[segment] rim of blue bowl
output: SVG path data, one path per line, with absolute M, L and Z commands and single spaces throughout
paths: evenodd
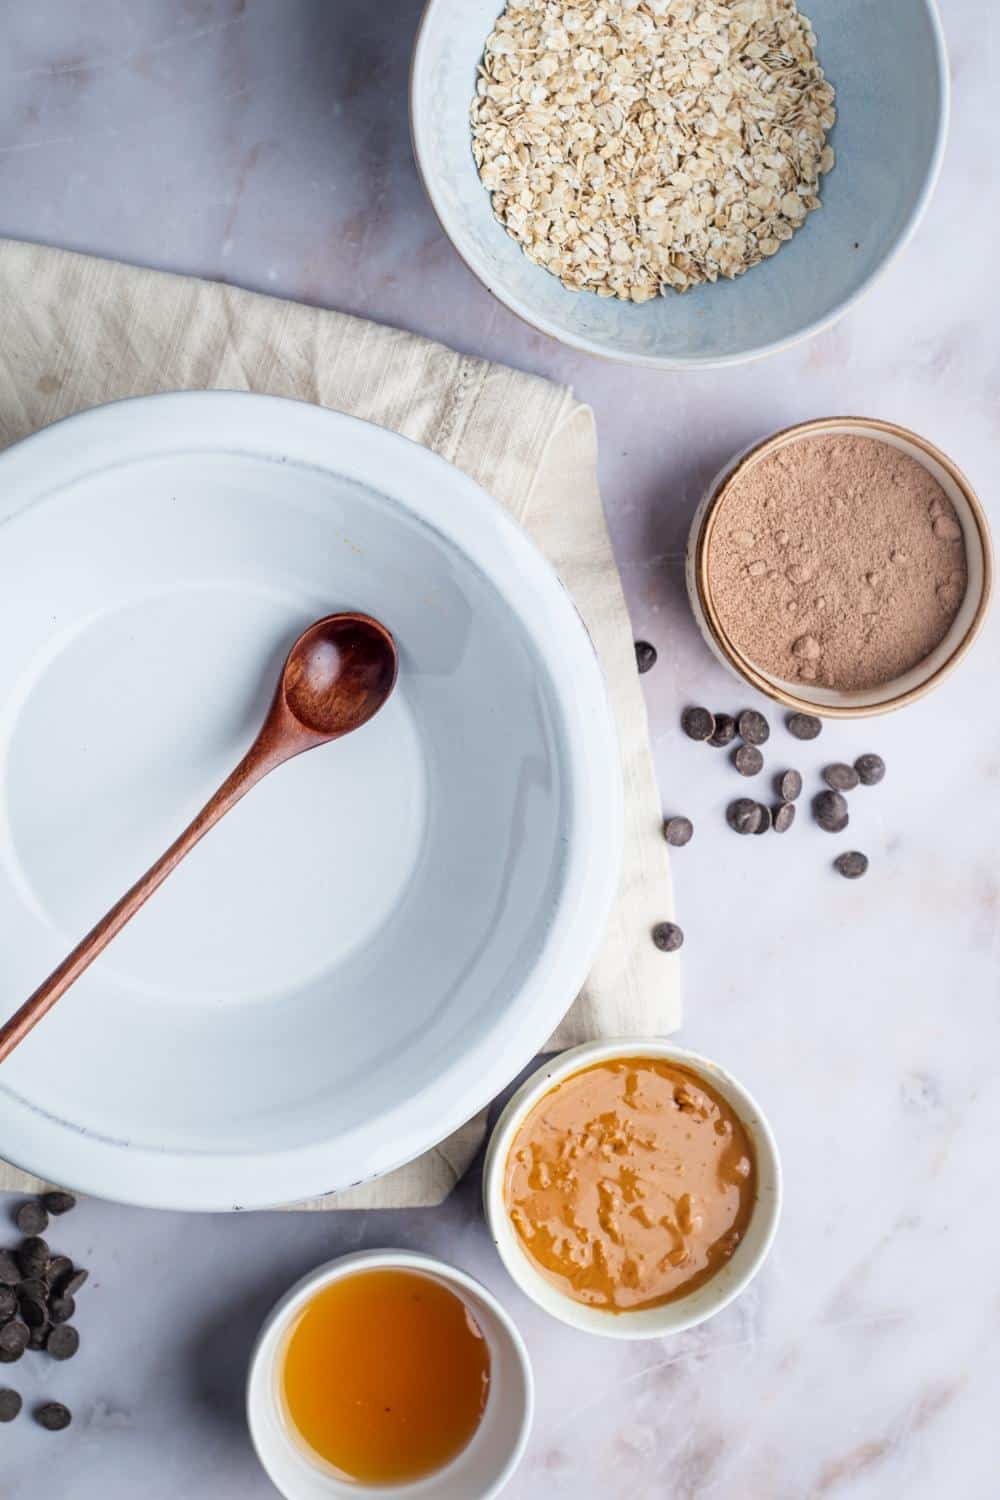
M 839 306 L 787 337 L 732 354 L 687 357 L 634 354 L 607 348 L 558 328 L 549 319 L 532 314 L 512 300 L 466 258 L 450 234 L 430 176 L 424 169 L 415 110 L 415 84 L 429 17 L 441 0 L 425 0 L 411 54 L 408 87 L 408 106 L 411 149 L 418 176 L 442 232 L 463 263 L 494 298 L 528 326 L 566 346 L 609 362 L 670 371 L 696 370 L 746 364 L 787 350 L 829 329 L 857 305 L 883 277 L 910 242 L 923 217 L 940 177 L 948 136 L 951 108 L 951 89 L 946 39 L 937 0 L 920 0 L 931 25 L 941 102 L 934 149 L 921 191 L 883 260 Z

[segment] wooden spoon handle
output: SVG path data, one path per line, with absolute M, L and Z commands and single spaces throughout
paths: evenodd
M 263 748 L 259 739 L 223 784 L 175 841 L 89 932 L 0 1029 L 0 1063 L 7 1057 L 107 946 L 204 835 L 270 770 L 288 756 Z

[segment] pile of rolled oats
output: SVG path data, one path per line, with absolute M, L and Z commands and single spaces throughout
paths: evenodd
M 814 30 L 792 0 L 509 0 L 487 43 L 471 112 L 474 156 L 497 217 L 532 259 L 559 277 L 566 287 L 641 303 L 670 287 L 681 291 L 719 276 L 736 277 L 778 249 L 819 205 L 818 178 L 833 166 L 834 154 L 825 139 L 835 120 L 834 93 L 816 59 Z

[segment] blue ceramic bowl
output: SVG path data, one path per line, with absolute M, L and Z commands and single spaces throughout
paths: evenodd
M 494 219 L 471 154 L 469 116 L 479 59 L 503 0 L 429 0 L 416 44 L 411 81 L 411 122 L 415 155 L 429 196 L 447 235 L 470 268 L 500 300 L 535 327 L 578 349 L 624 361 L 670 369 L 725 365 L 775 352 L 830 325 L 864 293 L 912 234 L 929 199 L 943 154 L 948 115 L 948 71 L 943 34 L 933 0 L 803 0 L 802 7 L 817 31 L 819 60 L 837 92 L 838 121 L 830 138 L 838 164 L 821 182 L 822 206 L 778 253 L 737 280 L 701 286 L 681 296 L 671 294 L 638 306 L 565 290 L 554 276 L 533 264 Z

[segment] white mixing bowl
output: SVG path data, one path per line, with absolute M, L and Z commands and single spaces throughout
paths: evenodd
M 304 404 L 245 394 L 192 392 L 121 403 L 63 421 L 0 456 L 0 887 L 5 1002 L 12 1010 L 170 841 L 242 755 L 260 723 L 287 647 L 309 620 L 348 607 L 374 614 L 396 634 L 401 664 L 397 691 L 364 729 L 275 770 L 204 841 L 0 1070 L 0 1152 L 45 1177 L 117 1200 L 186 1208 L 262 1207 L 340 1189 L 411 1159 L 470 1117 L 510 1080 L 545 1040 L 585 979 L 618 881 L 622 790 L 616 740 L 598 662 L 574 605 L 528 537 L 466 476 L 429 452 L 379 428 Z
M 815 24 L 820 62 L 837 91 L 838 120 L 831 137 L 838 163 L 821 184 L 822 207 L 777 254 L 741 277 L 635 305 L 566 290 L 555 277 L 530 261 L 495 219 L 472 157 L 469 118 L 479 60 L 504 0 L 429 0 L 414 52 L 411 85 L 411 125 L 416 160 L 437 217 L 462 259 L 496 297 L 533 326 L 581 350 L 625 361 L 671 369 L 735 363 L 773 352 L 822 329 L 844 313 L 868 288 L 913 232 L 929 199 L 943 155 L 948 115 L 948 73 L 943 34 L 933 0 L 802 0 L 801 8 Z

